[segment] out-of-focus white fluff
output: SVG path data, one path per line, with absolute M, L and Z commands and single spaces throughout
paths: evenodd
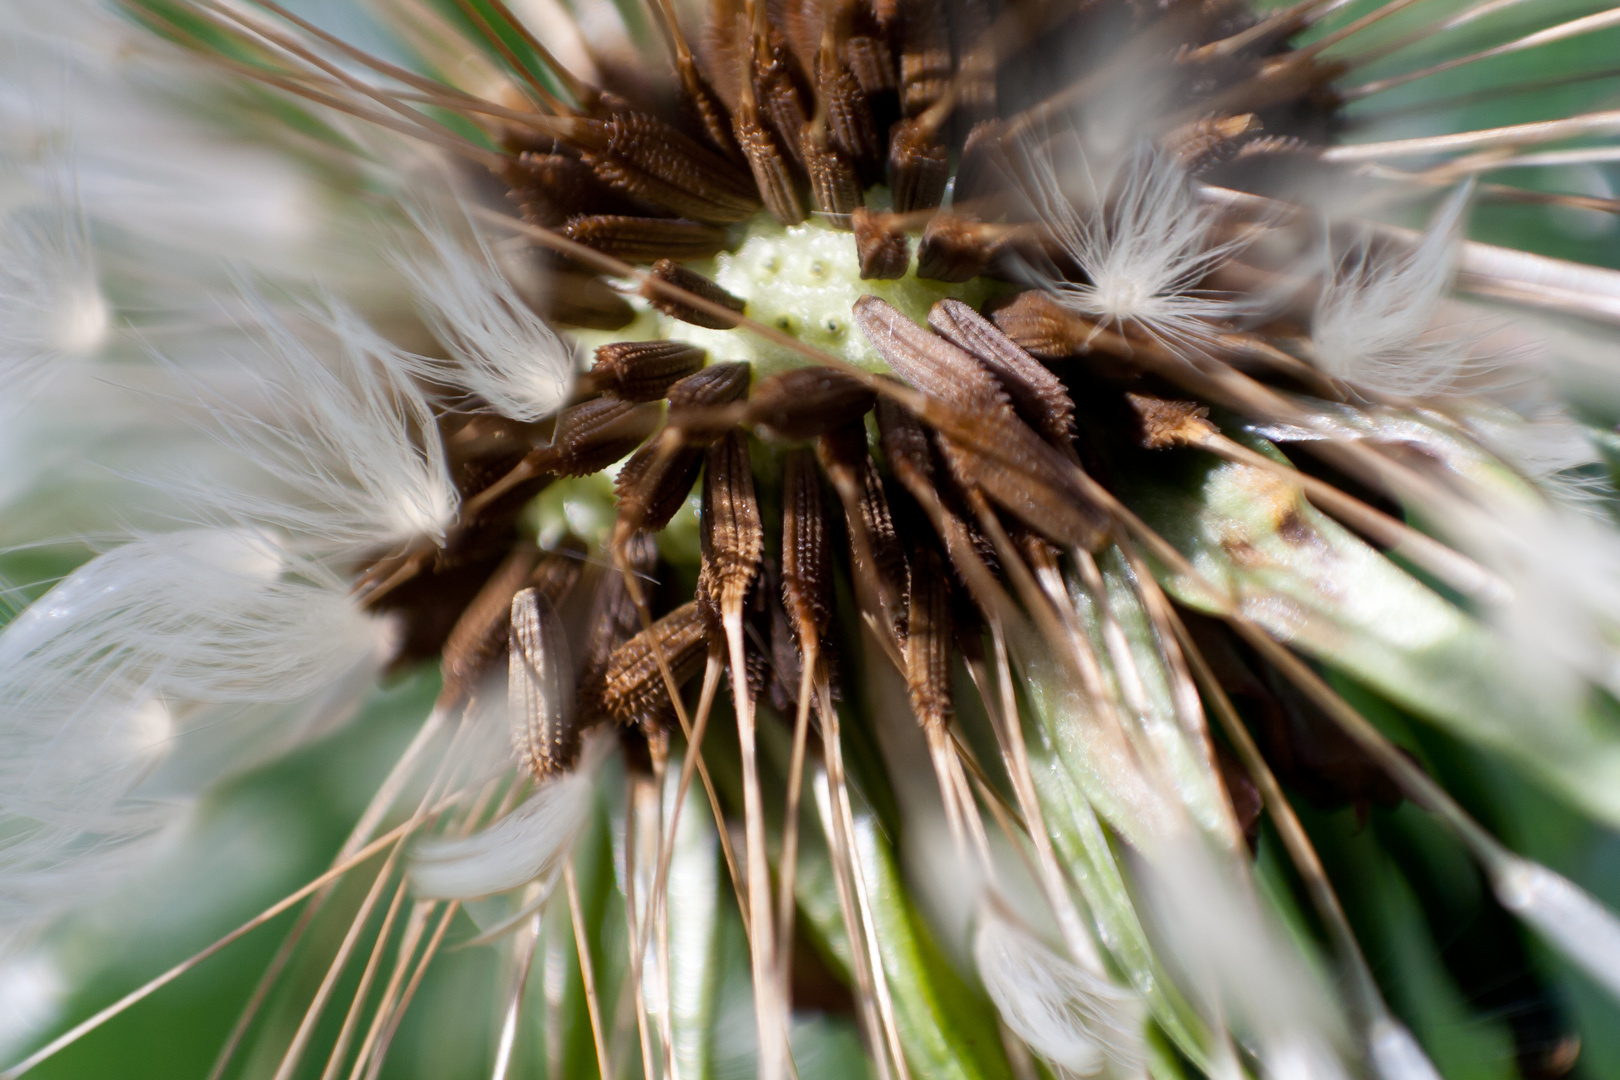
M 1121 169 L 1109 191 L 1096 181 L 1076 141 L 1066 144 L 1079 160 L 1057 161 L 1052 141 L 1040 140 L 1024 145 L 1026 194 L 1039 217 L 1069 257 L 1082 269 L 1089 283 L 1070 282 L 1036 270 L 1031 276 L 1066 306 L 1103 324 L 1130 324 L 1176 347 L 1195 348 L 1218 331 L 1211 323 L 1239 313 L 1235 299 L 1198 290 L 1199 283 L 1243 246 L 1242 238 L 1217 244 L 1212 234 L 1218 211 L 1198 201 L 1185 170 L 1172 153 L 1144 143 Z M 1064 187 L 1063 176 L 1084 176 L 1087 190 L 1072 193 Z
M 1338 1079 L 1344 1075 L 1337 1057 L 1349 1040 L 1336 1004 L 1232 855 L 1189 837 L 1160 844 L 1141 864 L 1141 885 L 1149 901 L 1158 957 L 1182 975 L 1179 984 L 1207 1015 L 1226 1017 L 1231 1027 L 1255 1045 L 1266 1067 L 1265 1076 Z
M 1367 1042 L 1367 1056 L 1377 1080 L 1441 1080 L 1440 1075 L 1410 1031 L 1396 1020 L 1386 1016 L 1374 1021 L 1369 1030 Z
M 59 178 L 18 205 L 8 206 L 0 191 L 0 383 L 0 418 L 22 407 L 53 374 L 60 361 L 90 355 L 101 345 L 108 331 L 110 312 L 99 285 L 95 258 L 82 212 L 68 180 Z
M 473 230 L 467 243 L 457 238 L 445 224 L 426 212 L 412 215 L 427 247 L 397 259 L 415 293 L 419 309 L 456 363 L 451 373 L 433 365 L 422 373 L 441 379 L 447 375 L 463 389 L 485 401 L 502 415 L 522 421 L 536 421 L 555 411 L 569 391 L 575 360 L 568 345 L 528 307 L 498 266 L 486 241 Z
M 1451 289 L 1459 245 L 1463 236 L 1465 211 L 1474 186 L 1471 182 L 1458 187 L 1438 208 L 1427 231 L 1416 245 L 1401 253 L 1375 253 L 1371 234 L 1363 234 L 1337 260 L 1329 253 L 1323 287 L 1313 315 L 1311 340 L 1318 367 L 1326 373 L 1377 393 L 1414 396 L 1440 389 L 1457 378 L 1468 356 L 1469 341 L 1455 331 L 1433 325 L 1441 304 Z
M 986 904 L 982 908 L 972 950 L 980 977 L 1007 1026 L 1062 1077 L 1090 1077 L 1105 1074 L 1118 1078 L 1146 1076 L 1142 1028 L 1145 1010 L 1136 994 L 1086 971 L 1061 956 Z
M 409 872 L 417 895 L 432 898 L 465 900 L 515 889 L 549 873 L 571 849 L 574 838 L 590 816 L 594 791 L 593 768 L 583 762 L 576 771 L 559 775 L 543 784 L 533 795 L 498 822 L 466 838 L 429 840 L 417 845 Z
M 189 793 L 248 761 L 266 737 L 277 742 L 290 719 L 287 706 L 334 707 L 328 691 L 376 671 L 390 647 L 390 628 L 355 609 L 341 584 L 312 565 L 289 558 L 262 535 L 243 530 L 193 530 L 139 538 L 96 557 L 55 586 L 0 632 L 0 938 L 10 937 L 82 898 L 138 860 L 160 831 L 178 818 Z M 194 739 L 202 744 L 200 773 L 167 769 L 190 755 Z M 144 786 L 161 767 L 170 773 L 161 794 Z
M 264 299 L 243 292 L 254 325 L 242 328 L 253 353 L 232 358 L 244 383 L 227 396 L 198 381 L 192 385 L 212 416 L 211 430 L 288 489 L 282 496 L 200 483 L 189 492 L 198 512 L 282 530 L 300 547 L 322 554 L 361 555 L 422 537 L 442 540 L 456 513 L 457 499 L 430 406 L 409 376 L 405 356 L 344 305 L 329 297 L 323 308 L 303 307 L 298 328 Z
M 1584 970 L 1616 999 L 1620 999 L 1620 919 L 1573 883 L 1543 865 L 1511 856 L 1492 872 L 1493 889 L 1502 904 L 1539 933 L 1569 961 Z

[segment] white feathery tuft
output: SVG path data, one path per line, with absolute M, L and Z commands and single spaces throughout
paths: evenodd
M 232 358 L 248 388 L 227 396 L 192 378 L 193 388 L 212 416 L 211 431 L 288 489 L 278 496 L 208 484 L 176 485 L 205 514 L 285 531 L 300 548 L 322 554 L 363 555 L 423 537 L 443 541 L 459 504 L 430 406 L 409 375 L 404 354 L 334 298 L 298 312 L 312 327 L 302 333 L 264 299 L 244 289 L 242 297 L 255 325 L 245 328 L 257 355 Z
M 0 632 L 0 934 L 13 934 L 88 895 L 136 861 L 163 828 L 178 819 L 190 793 L 243 761 L 243 752 L 286 733 L 288 705 L 307 711 L 335 706 L 330 691 L 380 667 L 390 642 L 388 627 L 355 609 L 341 584 L 316 567 L 290 559 L 263 536 L 244 530 L 196 530 L 137 539 L 96 557 L 58 584 Z M 162 794 L 144 787 L 161 764 L 172 775 Z M 201 761 L 209 770 L 175 791 L 173 779 Z M 220 753 L 234 737 L 234 756 Z
M 1469 341 L 1451 329 L 1433 325 L 1442 302 L 1451 290 L 1467 205 L 1474 188 L 1472 180 L 1458 187 L 1439 207 L 1419 243 L 1400 253 L 1376 253 L 1371 233 L 1363 233 L 1338 260 L 1329 255 L 1322 289 L 1313 315 L 1311 340 L 1318 367 L 1325 373 L 1374 392 L 1410 397 L 1434 391 L 1455 381 L 1468 357 Z
M 1062 1077 L 1093 1077 L 1104 1073 L 1121 1078 L 1147 1075 L 1142 1030 L 1145 1010 L 1136 994 L 1086 971 L 1056 953 L 986 904 L 982 908 L 972 950 L 981 980 L 1007 1026 Z
M 473 230 L 471 245 L 459 240 L 441 220 L 420 211 L 411 215 L 427 244 L 427 250 L 395 257 L 417 297 L 418 306 L 434 333 L 449 350 L 455 365 L 451 377 L 460 387 L 511 419 L 532 422 L 551 414 L 565 401 L 576 365 L 570 348 L 523 300 L 498 265 L 485 239 Z M 447 373 L 435 365 L 423 373 L 441 379 Z
M 1574 883 L 1544 866 L 1509 855 L 1491 874 L 1493 888 L 1501 904 L 1530 926 L 1570 962 L 1584 970 L 1616 999 L 1620 999 L 1620 919 Z
M 1026 193 L 1038 216 L 1067 254 L 1083 271 L 1089 283 L 1069 282 L 1052 273 L 1031 272 L 1035 282 L 1066 306 L 1104 325 L 1134 326 L 1171 345 L 1194 349 L 1218 332 L 1212 323 L 1243 313 L 1236 298 L 1197 289 L 1200 282 L 1244 245 L 1243 238 L 1217 243 L 1212 236 L 1218 210 L 1200 202 L 1181 163 L 1171 153 L 1144 142 L 1109 185 L 1098 184 L 1077 142 L 1071 145 L 1080 158 L 1073 168 L 1055 160 L 1050 141 L 1040 140 L 1022 147 L 1029 179 Z M 1085 176 L 1088 189 L 1077 202 L 1059 178 L 1069 175 Z
M 1370 1026 L 1368 1033 L 1367 1056 L 1377 1080 L 1441 1080 L 1440 1074 L 1411 1033 L 1404 1025 L 1386 1015 L 1375 1020 Z
M 589 818 L 594 796 L 593 768 L 582 763 L 576 771 L 559 775 L 543 784 L 532 796 L 496 823 L 466 838 L 429 840 L 417 845 L 410 867 L 410 876 L 417 896 L 439 899 L 471 899 L 515 889 L 550 873 L 570 851 L 575 837 Z
M 0 415 L 20 407 L 51 378 L 59 361 L 95 354 L 106 339 L 110 325 L 110 310 L 100 288 L 95 257 L 85 219 L 74 192 L 64 180 L 49 182 L 27 202 L 0 212 L 0 379 L 4 385 Z

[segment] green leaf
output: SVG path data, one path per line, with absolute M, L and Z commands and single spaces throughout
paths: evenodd
M 1203 579 L 1229 594 L 1243 613 L 1276 636 L 1462 738 L 1501 751 L 1559 793 L 1611 824 L 1620 823 L 1620 741 L 1614 724 L 1594 705 L 1556 700 L 1517 680 L 1499 637 L 1307 503 L 1291 485 L 1265 472 L 1241 465 L 1221 464 L 1185 470 L 1180 482 L 1149 478 L 1135 486 L 1134 509 L 1190 560 Z M 1197 585 L 1166 572 L 1163 585 L 1191 606 L 1208 604 Z

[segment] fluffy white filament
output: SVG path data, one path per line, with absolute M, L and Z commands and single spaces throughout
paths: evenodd
M 554 412 L 567 395 L 575 361 L 569 346 L 527 306 L 500 269 L 486 242 L 474 232 L 471 250 L 435 219 L 418 215 L 416 222 L 428 249 L 398 260 L 410 283 L 424 317 L 454 359 L 453 381 L 503 415 L 520 421 L 536 421 Z M 444 372 L 435 368 L 430 374 L 443 378 Z
M 1145 1053 L 1142 1041 L 1143 1008 L 1135 994 L 1076 966 L 986 906 L 974 938 L 974 960 L 986 990 L 1009 1028 L 1063 1077 L 1092 1077 L 1111 1069 L 1115 1077 L 1145 1076 Z
M 1510 856 L 1492 875 L 1494 891 L 1503 906 L 1534 928 L 1570 962 L 1581 968 L 1612 995 L 1620 1000 L 1620 919 L 1573 883 L 1542 865 Z
M 1132 324 L 1170 344 L 1195 347 L 1215 333 L 1211 323 L 1236 313 L 1233 299 L 1198 290 L 1199 283 L 1240 248 L 1242 241 L 1215 243 L 1212 236 L 1217 210 L 1200 203 L 1182 166 L 1171 153 L 1144 144 L 1122 169 L 1110 192 L 1101 191 L 1083 158 L 1076 169 L 1056 161 L 1045 142 L 1027 147 L 1027 193 L 1041 219 L 1070 259 L 1082 269 L 1088 283 L 1065 281 L 1054 275 L 1038 275 L 1039 283 L 1069 308 L 1103 324 Z M 1091 186 L 1083 205 L 1077 206 L 1060 177 L 1077 173 L 1086 176 Z
M 388 631 L 352 606 L 340 583 L 289 559 L 263 537 L 245 530 L 194 530 L 134 540 L 97 557 L 63 580 L 0 632 L 0 935 L 9 934 L 81 897 L 140 857 L 142 846 L 177 817 L 188 793 L 242 760 L 242 748 L 285 733 L 288 705 L 330 705 L 322 696 L 358 671 L 372 672 L 384 657 Z M 163 796 L 145 786 L 159 766 L 207 764 L 186 788 L 170 776 Z
M 286 494 L 269 495 L 228 488 L 207 488 L 191 493 L 203 512 L 281 529 L 315 552 L 358 555 L 425 536 L 440 541 L 454 518 L 458 502 L 430 407 L 407 373 L 405 357 L 349 309 L 330 299 L 322 310 L 305 310 L 314 332 L 302 333 L 260 297 L 244 296 L 254 322 L 254 355 L 235 358 L 248 388 L 227 394 L 196 386 L 218 426 L 218 438 L 237 449 L 287 488 Z M 330 363 L 310 339 L 330 347 Z
M 417 895 L 430 898 L 467 899 L 508 891 L 548 874 L 570 850 L 573 840 L 589 816 L 594 797 L 591 770 L 583 765 L 577 771 L 560 775 L 544 784 L 536 793 L 497 823 L 466 838 L 430 840 L 418 845 L 409 870 Z
M 60 360 L 92 354 L 104 342 L 111 315 L 99 285 L 95 259 L 82 212 L 64 183 L 50 183 L 26 203 L 0 213 L 0 388 L 0 417 L 21 406 L 50 378 Z M 0 172 L 0 187 L 7 178 Z
M 1369 390 L 1396 395 L 1420 395 L 1452 382 L 1466 357 L 1467 340 L 1433 326 L 1440 305 L 1450 291 L 1468 200 L 1474 186 L 1470 183 L 1460 187 L 1441 204 L 1420 242 L 1399 254 L 1375 253 L 1372 237 L 1364 233 L 1339 260 L 1330 259 L 1312 322 L 1312 343 L 1320 370 Z
M 1397 1021 L 1387 1016 L 1374 1021 L 1368 1032 L 1367 1057 L 1378 1080 L 1441 1080 L 1439 1073 L 1409 1030 Z

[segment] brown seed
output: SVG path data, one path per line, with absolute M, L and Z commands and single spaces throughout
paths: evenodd
M 904 642 L 911 573 L 893 521 L 880 475 L 867 450 L 865 426 L 857 423 L 830 432 L 817 440 L 817 457 L 841 498 L 849 528 L 852 552 L 851 567 L 856 576 L 865 575 L 872 583 L 878 601 L 889 614 L 892 629 L 899 641 Z
M 969 353 L 914 322 L 889 304 L 874 296 L 863 296 L 852 308 L 855 320 L 875 348 L 902 379 L 926 393 L 964 409 L 1011 416 L 1009 401 L 996 379 Z
M 591 695 L 591 703 L 609 719 L 623 725 L 657 729 L 667 726 L 674 708 L 655 656 L 655 648 L 661 652 L 678 688 L 701 670 L 708 650 L 706 628 L 694 600 L 672 611 L 613 650 Z
M 953 73 L 949 20 L 945 6 L 932 0 L 899 0 L 895 30 L 899 63 L 901 103 L 905 117 L 916 117 L 936 102 L 949 88 Z
M 619 330 L 634 320 L 636 313 L 633 307 L 617 292 L 598 276 L 577 270 L 558 267 L 546 270 L 545 291 L 532 302 L 538 313 L 555 323 L 578 328 L 609 331 Z
M 665 434 L 638 449 L 621 469 L 615 483 L 619 502 L 619 531 L 663 530 L 687 498 L 701 468 L 704 444 L 693 434 L 684 430 L 666 429 Z M 715 365 L 677 384 L 670 392 L 672 409 L 714 408 L 735 402 L 747 392 L 750 365 L 741 362 Z
M 813 123 L 808 126 L 802 141 L 806 168 L 810 181 L 812 200 L 820 212 L 840 218 L 847 217 L 862 205 L 861 183 L 852 159 L 837 148 L 829 145 L 825 131 L 808 130 L 816 127 Z
M 862 92 L 869 97 L 895 89 L 898 85 L 898 77 L 893 54 L 886 40 L 874 35 L 856 35 L 850 37 L 844 44 L 841 50 L 844 62 L 859 85 Z
M 802 649 L 805 642 L 820 643 L 830 625 L 834 603 L 832 548 L 820 479 L 813 454 L 807 450 L 790 451 L 784 460 L 782 546 L 782 599 Z
M 961 491 L 935 467 L 933 443 L 922 424 L 895 401 L 881 397 L 876 411 L 883 452 L 895 477 L 930 518 L 960 579 L 977 602 L 988 609 L 995 603 L 994 590 L 987 579 L 999 564 L 992 544 L 964 518 Z
M 759 566 L 763 550 L 763 527 L 755 494 L 746 434 L 734 430 L 711 445 L 705 459 L 702 505 L 702 563 L 698 587 L 719 614 L 741 610 Z
M 513 596 L 521 590 L 540 557 L 540 551 L 531 545 L 519 544 L 501 563 L 458 618 L 443 646 L 441 668 L 445 699 L 458 699 L 472 690 L 474 684 L 500 654 L 507 641 L 508 618 Z
M 571 218 L 560 231 L 565 237 L 613 257 L 634 262 L 649 262 L 665 256 L 683 261 L 709 257 L 724 249 L 728 242 L 726 232 L 713 226 L 687 220 L 638 217 L 623 215 L 592 215 Z
M 747 424 L 763 426 L 782 439 L 796 441 L 812 439 L 832 429 L 854 422 L 871 410 L 876 400 L 876 393 L 859 380 L 831 368 L 811 366 L 789 370 L 762 381 L 748 400 Z
M 647 213 L 648 208 L 605 184 L 585 162 L 576 157 L 559 154 L 523 153 L 512 176 L 513 192 L 525 219 L 548 228 L 558 227 L 570 218 L 583 215 Z
M 917 277 L 924 279 L 951 282 L 965 282 L 982 275 L 999 251 L 999 237 L 983 228 L 981 223 L 969 217 L 941 211 L 929 220 L 919 244 Z
M 953 206 L 999 196 L 1010 189 L 1013 177 L 1017 175 L 1007 157 L 1003 141 L 1005 125 L 999 120 L 981 120 L 973 126 L 964 143 L 953 187 Z
M 577 718 L 573 672 L 565 631 L 550 602 L 532 587 L 515 594 L 510 605 L 508 660 L 508 701 L 512 744 L 521 768 L 539 780 L 570 769 L 578 758 L 580 729 Z
M 904 276 L 910 264 L 909 244 L 898 215 L 871 211 L 861 206 L 854 211 L 851 220 L 860 267 L 860 277 L 864 280 L 893 280 Z
M 823 53 L 817 61 L 819 86 L 818 100 L 825 113 L 829 140 L 832 146 L 848 156 L 865 181 L 875 181 L 883 165 L 884 155 L 883 142 L 867 95 L 856 75 L 845 66 L 825 63 Z
M 474 413 L 466 418 L 466 422 L 444 434 L 444 447 L 451 473 L 463 498 L 470 497 L 498 480 L 513 468 L 533 448 L 540 425 L 518 422 L 491 413 Z
M 635 575 L 639 579 L 649 579 L 656 569 L 658 556 L 655 538 L 650 532 L 635 532 L 618 546 L 625 559 L 624 574 L 615 566 L 607 571 L 599 585 L 592 602 L 586 648 L 586 671 L 590 674 L 584 681 L 590 683 L 605 669 L 612 651 L 635 635 L 641 626 L 640 618 L 624 580 L 625 574 Z
M 1020 416 L 1055 445 L 1065 447 L 1072 436 L 1074 404 L 1066 388 L 1052 372 L 1014 342 L 991 322 L 961 301 L 948 299 L 936 303 L 929 312 L 928 323 L 934 331 L 980 360 L 998 380 Z
M 704 350 L 682 342 L 656 341 L 614 342 L 598 347 L 595 352 L 595 361 L 588 376 L 591 385 L 626 401 L 652 401 L 662 399 L 674 383 L 702 369 L 706 356 Z
M 555 607 L 561 605 L 582 576 L 588 547 L 579 537 L 568 534 L 559 540 L 555 548 L 542 557 L 529 576 L 527 586 L 535 589 Z
M 559 415 L 551 445 L 536 451 L 543 471 L 562 476 L 582 476 L 599 471 L 632 451 L 652 433 L 658 421 L 658 408 L 647 404 L 637 404 L 614 398 L 597 398 L 565 409 Z
M 1106 540 L 1108 519 L 1087 495 L 1078 465 L 1062 456 L 1017 417 L 999 383 L 972 355 L 921 328 L 877 297 L 865 296 L 855 305 L 855 317 L 874 347 L 902 377 L 935 399 L 922 418 L 940 430 L 948 461 L 965 487 L 982 489 L 986 496 L 1033 527 L 1060 542 L 1095 549 Z
M 658 119 L 643 113 L 627 111 L 596 119 L 576 119 L 571 122 L 570 140 L 583 151 L 583 159 L 603 181 L 616 189 L 700 222 L 731 222 L 745 220 L 759 210 L 759 198 L 735 166 Z
M 670 258 L 661 258 L 652 266 L 652 277 L 741 314 L 746 310 L 746 301 L 733 295 L 714 282 L 700 274 L 679 265 Z M 644 284 L 641 294 L 660 312 L 690 324 L 711 329 L 732 329 L 738 324 L 738 320 L 711 313 L 670 298 L 658 289 Z
M 949 177 L 949 157 L 947 149 L 938 142 L 935 135 L 913 120 L 901 120 L 891 128 L 888 158 L 888 179 L 896 211 L 905 213 L 937 207 L 942 200 Z
M 720 406 L 739 400 L 746 394 L 752 375 L 752 365 L 742 360 L 711 364 L 700 371 L 681 380 L 671 387 L 668 395 L 671 411 Z
M 926 544 L 913 550 L 913 576 L 908 619 L 908 634 L 905 644 L 905 675 L 912 709 L 920 725 L 926 728 L 943 728 L 949 724 L 952 711 L 950 679 L 950 652 L 952 641 L 948 580 L 938 554 Z
M 1045 293 L 1030 289 L 1011 299 L 987 308 L 988 316 L 1002 332 L 1026 351 L 1043 360 L 1053 360 L 1093 354 L 1095 347 L 1099 349 L 1095 332 L 1096 325 L 1064 307 Z M 1135 372 L 1135 367 L 1102 357 L 1111 369 L 1122 374 Z
M 1162 449 L 1176 446 L 1196 445 L 1217 431 L 1216 426 L 1208 421 L 1209 409 L 1195 401 L 1169 400 L 1151 396 L 1129 393 L 1124 396 L 1140 423 L 1140 444 L 1147 449 Z
M 802 77 L 797 64 L 782 41 L 776 39 L 768 47 L 756 42 L 752 72 L 754 89 L 761 116 L 773 132 L 776 144 L 801 168 L 806 164 L 801 138 L 809 119 L 800 87 Z
M 733 427 L 740 417 L 739 410 L 726 407 L 746 394 L 752 375 L 752 366 L 745 362 L 713 364 L 673 386 L 669 396 L 670 406 L 666 426 L 679 429 L 683 439 L 689 443 L 705 446 Z
M 712 83 L 702 74 L 689 51 L 682 49 L 677 57 L 677 66 L 681 81 L 681 108 L 704 135 L 709 144 L 726 158 L 740 165 L 745 163 L 741 151 L 736 142 L 733 130 L 731 113 L 715 90 Z
M 749 94 L 742 101 L 733 115 L 735 135 L 752 172 L 756 186 L 768 210 L 784 225 L 799 224 L 807 215 L 797 192 L 797 183 L 784 152 L 767 126 L 763 123 L 757 102 Z

